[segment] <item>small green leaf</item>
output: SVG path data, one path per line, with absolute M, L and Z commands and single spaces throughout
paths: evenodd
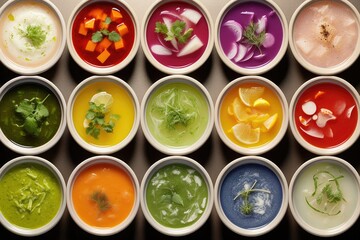
M 34 104 L 27 99 L 24 99 L 24 100 L 20 102 L 18 106 L 16 107 L 15 111 L 21 115 L 24 118 L 28 117 L 31 113 L 32 114 L 35 109 L 35 104 Z
M 180 195 L 176 193 L 173 193 L 172 197 L 172 201 L 175 203 L 180 204 L 178 205 L 184 206 L 183 200 L 182 199 Z
M 44 31 L 40 25 L 28 25 L 25 31 L 23 31 L 21 30 L 20 32 L 23 36 L 24 37 L 28 39 L 34 47 L 38 48 L 45 42 L 47 33 Z
M 168 29 L 166 25 L 165 24 L 160 22 L 156 22 L 155 31 L 156 33 L 160 33 L 166 35 L 168 33 Z
M 110 32 L 108 29 L 103 29 L 99 32 L 102 34 L 106 36 L 108 36 Z
M 23 127 L 25 131 L 29 134 L 34 136 L 38 136 L 40 132 L 40 129 L 38 128 L 38 124 L 36 119 L 34 117 L 28 116 L 25 120 Z
M 106 17 L 105 21 L 103 21 L 107 24 L 110 24 L 112 22 L 110 17 Z
M 96 31 L 98 32 L 93 33 L 92 38 L 91 37 L 92 42 L 96 43 L 101 41 L 103 38 L 103 36 L 101 32 L 100 31 Z
M 120 36 L 117 32 L 113 31 L 111 32 L 110 32 L 108 37 L 110 41 L 117 42 L 120 40 Z
M 38 104 L 35 111 L 34 112 L 34 116 L 36 119 L 36 120 L 40 121 L 44 118 L 45 118 L 49 116 L 49 112 L 47 108 L 42 104 Z

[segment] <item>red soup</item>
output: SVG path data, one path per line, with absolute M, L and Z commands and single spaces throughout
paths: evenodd
M 108 2 L 95 2 L 86 6 L 77 14 L 72 27 L 72 35 L 74 47 L 77 53 L 83 60 L 91 65 L 102 67 L 111 67 L 123 61 L 129 54 L 134 44 L 135 32 L 134 24 L 131 17 L 127 11 L 119 5 Z
M 310 87 L 303 92 L 296 103 L 294 120 L 297 128 L 304 140 L 317 147 L 324 148 L 332 148 L 340 145 L 349 139 L 354 132 L 356 127 L 358 116 L 357 106 L 353 96 L 345 88 L 333 83 L 320 83 Z

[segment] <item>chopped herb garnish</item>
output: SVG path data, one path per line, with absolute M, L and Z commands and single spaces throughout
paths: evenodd
M 252 21 L 251 21 L 249 25 L 244 29 L 243 35 L 248 43 L 257 47 L 261 53 L 261 51 L 260 48 L 263 43 L 265 39 L 265 34 L 266 34 L 265 30 L 264 30 L 259 33 L 256 32 L 257 28 L 258 28 L 258 24 L 257 24 Z
M 112 114 L 111 113 L 109 122 L 105 122 L 105 117 L 107 110 L 104 104 L 97 105 L 93 102 L 89 102 L 89 108 L 87 112 L 85 117 L 89 122 L 87 127 L 86 128 L 86 133 L 97 139 L 100 133 L 101 129 L 108 133 L 112 133 L 115 126 L 115 122 L 120 118 L 120 116 L 116 114 Z
M 111 206 L 111 205 L 106 194 L 100 191 L 97 191 L 93 192 L 90 198 L 91 200 L 95 202 L 100 212 L 102 212 L 108 210 Z
M 104 37 L 105 36 L 107 36 L 109 40 L 113 42 L 117 42 L 120 40 L 121 36 L 115 31 L 111 31 L 111 32 L 107 29 L 102 29 L 98 31 L 97 31 L 92 34 L 92 39 L 91 37 L 92 42 L 96 43 L 101 41 Z M 104 22 L 106 24 L 110 24 L 111 22 L 111 18 L 109 17 L 107 17 Z
M 21 117 L 23 121 L 23 125 L 15 125 L 18 127 L 23 128 L 23 129 L 26 133 L 27 134 L 33 136 L 37 136 L 40 134 L 42 125 L 45 121 L 48 116 L 49 116 L 49 112 L 47 108 L 44 104 L 45 100 L 50 96 L 49 94 L 42 100 L 41 100 L 37 97 L 30 99 L 31 100 L 27 99 L 22 100 L 19 104 L 15 106 L 15 112 Z
M 254 188 L 257 182 L 256 179 L 255 181 L 251 187 L 250 188 L 246 188 L 244 185 L 244 189 L 239 192 L 238 193 L 234 198 L 233 200 L 235 200 L 239 197 L 241 197 L 243 201 L 242 205 L 240 206 L 240 210 L 242 214 L 246 215 L 250 215 L 253 211 L 254 207 L 252 203 L 250 202 L 249 197 L 250 199 L 250 194 L 256 192 L 262 192 L 270 194 L 271 193 L 269 190 L 263 189 L 256 189 Z
M 186 24 L 184 21 L 176 20 L 176 21 L 172 23 L 172 24 L 169 30 L 165 23 L 160 22 L 156 22 L 155 31 L 157 33 L 159 33 L 165 36 L 164 40 L 168 41 L 172 41 L 174 39 L 176 39 L 178 43 L 183 44 L 184 44 L 189 40 L 192 35 L 194 29 L 190 28 L 186 29 Z
M 28 39 L 32 45 L 36 48 L 38 48 L 45 42 L 47 33 L 48 32 L 44 31 L 40 25 L 28 25 L 26 29 L 27 30 L 20 30 L 20 34 L 24 37 Z

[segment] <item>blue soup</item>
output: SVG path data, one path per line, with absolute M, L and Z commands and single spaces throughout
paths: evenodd
M 223 180 L 220 190 L 220 204 L 226 216 L 231 222 L 240 227 L 246 229 L 256 229 L 268 224 L 276 217 L 282 205 L 283 193 L 281 184 L 276 174 L 270 169 L 264 165 L 250 163 L 252 164 L 243 164 L 229 171 Z

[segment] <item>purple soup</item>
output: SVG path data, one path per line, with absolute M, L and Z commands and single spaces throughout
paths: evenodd
M 150 15 L 147 23 L 146 32 L 146 40 L 150 51 L 153 57 L 161 64 L 167 67 L 176 69 L 188 67 L 201 58 L 208 44 L 209 38 L 209 28 L 207 20 L 202 11 L 192 4 L 182 1 L 169 1 L 158 5 Z
M 283 39 L 283 27 L 281 19 L 275 10 L 267 4 L 259 1 L 249 1 L 235 4 L 225 12 L 223 19 L 221 20 L 219 32 L 219 41 L 223 52 L 232 62 L 242 68 L 252 69 L 264 66 L 273 60 L 278 53 L 281 47 Z

